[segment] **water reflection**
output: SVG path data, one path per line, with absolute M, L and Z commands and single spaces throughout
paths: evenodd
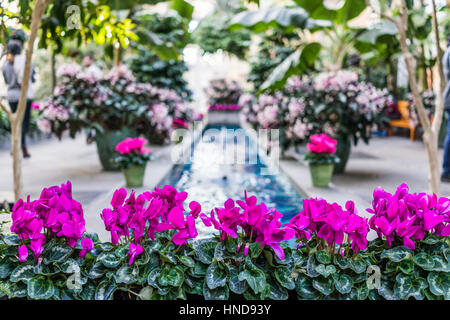
M 218 129 L 221 135 L 221 139 L 200 139 L 194 147 L 191 163 L 176 165 L 165 179 L 160 182 L 160 187 L 166 184 L 171 184 L 179 190 L 188 192 L 188 201 L 195 200 L 202 204 L 202 212 L 208 212 L 215 207 L 222 206 L 228 198 L 239 199 L 244 199 L 244 189 L 250 195 L 254 195 L 258 198 L 258 202 L 264 201 L 268 207 L 273 207 L 284 214 L 283 221 L 284 223 L 301 210 L 301 196 L 288 179 L 281 173 L 271 170 L 257 154 L 256 142 L 249 138 L 243 139 L 237 139 L 230 134 L 226 134 L 227 130 L 235 130 L 240 128 L 231 126 L 209 126 L 205 130 L 212 128 Z M 261 169 L 269 170 L 273 175 L 261 175 Z M 245 163 L 237 164 L 232 159 L 246 159 Z

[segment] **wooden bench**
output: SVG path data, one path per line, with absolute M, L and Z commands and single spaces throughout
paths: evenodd
M 389 126 L 387 130 L 388 136 L 392 136 L 392 128 L 395 127 L 399 127 L 409 129 L 410 133 L 410 140 L 413 141 L 415 140 L 416 127 L 415 126 L 412 122 L 410 117 L 409 102 L 410 101 L 398 101 L 398 108 L 401 115 L 401 119 L 395 120 L 391 120 Z

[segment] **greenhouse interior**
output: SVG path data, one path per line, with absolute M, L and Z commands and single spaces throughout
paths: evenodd
M 294 309 L 309 300 L 450 300 L 450 0 L 1 0 L 0 9 L 0 300 L 6 304 L 34 300 L 170 300 L 178 306 L 164 312 L 202 317 L 252 314 L 276 318 L 283 306 Z M 234 301 L 229 309 L 207 304 L 206 300 Z M 275 300 L 287 300 L 293 305 L 277 305 Z M 168 304 L 150 304 L 155 308 L 167 308 Z M 251 306 L 247 300 L 265 301 Z

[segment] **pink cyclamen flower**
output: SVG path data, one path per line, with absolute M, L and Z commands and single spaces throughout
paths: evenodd
M 85 257 L 87 252 L 93 249 L 94 246 L 93 243 L 92 239 L 86 237 L 81 240 L 81 244 L 83 248 L 80 252 L 79 255 L 79 256 L 83 258 Z
M 129 137 L 124 140 L 118 143 L 115 148 L 116 151 L 123 155 L 126 155 L 131 153 L 142 154 L 149 154 L 153 151 L 143 146 L 147 143 L 147 139 L 136 137 L 138 138 L 131 138 Z
M 12 220 L 11 232 L 15 233 L 23 240 L 30 239 L 29 248 L 32 252 L 39 264 L 39 257 L 43 250 L 47 235 L 52 238 L 58 237 L 66 239 L 67 243 L 71 246 L 75 246 L 78 240 L 81 239 L 85 229 L 85 221 L 83 215 L 83 210 L 81 204 L 73 199 L 72 194 L 72 186 L 69 180 L 67 183 L 60 186 L 54 186 L 43 189 L 39 198 L 35 201 L 31 201 L 29 196 L 26 202 L 20 199 L 16 203 L 13 208 L 11 216 Z M 25 251 L 26 247 L 21 246 L 21 251 L 20 258 L 25 260 Z
M 312 153 L 321 154 L 332 154 L 336 153 L 336 150 L 337 140 L 333 139 L 327 135 L 323 133 L 321 134 L 311 135 L 310 139 L 312 143 L 308 143 L 307 146 L 308 150 Z
M 130 257 L 129 261 L 129 265 L 132 265 L 136 257 L 137 257 L 144 252 L 144 251 L 143 247 L 139 244 L 135 244 L 131 242 L 129 245 L 129 248 L 130 250 L 128 254 Z
M 18 249 L 19 257 L 19 261 L 23 262 L 27 260 L 28 254 L 28 250 L 26 245 L 20 245 Z
M 438 236 L 450 236 L 450 199 L 445 197 L 438 198 L 435 194 L 432 195 L 424 193 L 409 193 L 407 184 L 403 184 L 399 186 L 394 194 L 389 193 L 379 187 L 374 190 L 373 195 L 372 207 L 366 210 L 374 215 L 369 220 L 370 227 L 377 232 L 379 238 L 384 238 L 389 246 L 398 238 L 402 241 L 404 246 L 410 249 L 415 249 L 414 239 L 420 240 L 424 239 L 427 234 L 434 234 Z

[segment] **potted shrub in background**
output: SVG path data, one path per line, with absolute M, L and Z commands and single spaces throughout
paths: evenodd
M 308 151 L 304 158 L 309 164 L 310 171 L 313 185 L 317 187 L 328 187 L 330 181 L 333 173 L 334 164 L 339 162 L 339 159 L 336 155 L 336 150 L 337 140 L 331 138 L 323 132 L 322 134 L 312 135 L 310 138 L 312 142 L 307 144 Z
M 143 180 L 145 173 L 146 163 L 151 160 L 151 155 L 152 151 L 144 146 L 147 142 L 147 140 L 143 138 L 131 138 L 129 137 L 117 144 L 115 149 L 119 154 L 113 160 L 121 169 L 125 178 L 127 187 L 141 187 L 143 184 Z
M 133 74 L 126 65 L 115 66 L 103 79 L 98 79 L 81 71 L 81 67 L 76 64 L 67 64 L 61 66 L 58 72 L 60 81 L 51 98 L 47 100 L 39 111 L 40 115 L 38 122 L 39 129 L 45 133 L 53 133 L 60 138 L 67 131 L 73 139 L 78 132 L 84 129 L 90 132 L 95 131 L 95 140 L 100 161 L 104 171 L 120 171 L 118 165 L 110 160 L 115 154 L 115 146 L 127 137 L 134 137 L 142 134 L 153 143 L 162 145 L 170 142 L 170 137 L 174 128 L 189 128 L 198 115 L 175 90 L 155 87 L 148 83 L 137 82 Z
M 262 94 L 256 99 L 247 99 L 243 106 L 246 120 L 256 128 L 267 128 L 280 129 L 281 148 L 285 150 L 289 147 L 301 145 L 313 134 L 324 133 L 338 140 L 338 144 L 336 154 L 341 161 L 334 166 L 334 173 L 344 173 L 346 165 L 350 155 L 352 144 L 356 145 L 361 140 L 368 143 L 375 128 L 379 130 L 390 121 L 384 112 L 392 99 L 387 89 L 380 90 L 370 83 L 359 81 L 357 73 L 346 70 L 341 70 L 335 73 L 320 73 L 314 76 L 300 78 L 295 76 L 290 78 L 283 89 L 267 94 Z
M 239 116 L 241 108 L 239 101 L 242 94 L 242 89 L 237 81 L 224 79 L 216 79 L 210 81 L 209 87 L 205 89 L 205 93 L 208 99 L 209 109 L 208 123 L 213 124 L 240 124 Z

